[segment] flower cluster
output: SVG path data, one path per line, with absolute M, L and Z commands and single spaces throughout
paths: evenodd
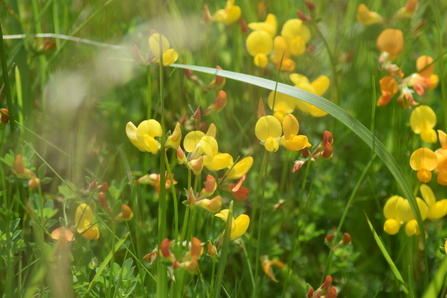
M 338 295 L 336 288 L 332 285 L 332 277 L 328 275 L 329 276 L 326 276 L 324 281 L 322 285 L 317 289 L 315 291 L 313 287 L 311 287 L 308 291 L 306 297 L 309 298 L 318 298 L 316 297 L 323 298 L 336 298 Z
M 253 30 L 248 36 L 246 40 L 246 47 L 248 52 L 254 59 L 254 64 L 258 67 L 263 68 L 267 66 L 270 55 L 270 60 L 279 70 L 286 72 L 293 72 L 295 68 L 296 64 L 291 58 L 293 56 L 297 57 L 305 52 L 307 43 L 310 41 L 311 35 L 309 28 L 305 25 L 301 19 L 291 19 L 285 22 L 281 30 L 281 34 L 276 36 L 278 26 L 276 16 L 272 14 L 268 14 L 264 22 L 252 23 L 248 24 L 248 27 Z
M 391 236 L 397 234 L 402 226 L 405 226 L 405 231 L 407 236 L 418 235 L 420 234 L 420 230 L 414 214 L 407 199 L 398 196 L 392 196 L 387 201 L 384 207 L 383 212 L 386 219 L 384 226 L 384 231 Z M 423 200 L 417 197 L 416 200 L 422 220 L 428 219 L 432 221 L 438 220 L 447 214 L 447 200 L 436 201 L 436 198 L 432 190 L 429 186 L 422 184 L 420 190 Z
M 371 26 L 369 25 L 384 23 L 385 21 L 383 17 L 379 13 L 370 11 L 366 5 L 362 3 L 358 6 L 357 11 L 356 17 L 359 22 L 366 26 Z M 407 0 L 405 6 L 401 8 L 397 11 L 393 17 L 393 19 L 411 18 L 417 10 L 418 0 Z

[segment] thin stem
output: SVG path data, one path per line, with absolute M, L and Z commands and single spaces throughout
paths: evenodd
M 178 201 L 174 183 L 174 179 L 172 173 L 169 161 L 165 149 L 164 154 L 166 167 L 170 181 L 170 187 L 173 194 L 174 208 L 174 238 L 176 242 L 178 239 L 178 231 L 179 227 L 178 222 L 179 218 L 178 217 Z

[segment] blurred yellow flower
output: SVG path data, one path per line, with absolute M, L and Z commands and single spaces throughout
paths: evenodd
M 286 265 L 282 262 L 278 260 L 269 260 L 268 256 L 261 256 L 262 266 L 262 268 L 264 272 L 272 281 L 277 282 L 279 282 L 278 281 L 275 276 L 273 271 L 272 266 L 275 266 L 282 270 L 284 269 Z
M 260 141 L 265 142 L 265 149 L 271 152 L 275 152 L 279 149 L 279 145 L 278 141 L 281 135 L 282 131 L 281 124 L 275 117 L 269 115 L 259 118 L 255 126 L 255 135 Z
M 380 86 L 381 92 L 382 94 L 377 103 L 377 106 L 383 106 L 387 105 L 392 98 L 398 91 L 398 86 L 396 81 L 394 77 L 390 76 L 386 76 L 380 80 Z
M 420 134 L 421 139 L 425 142 L 432 143 L 436 143 L 437 139 L 437 134 L 433 128 L 436 124 L 436 115 L 430 107 L 425 105 L 421 105 L 413 109 L 410 118 L 410 122 L 411 128 L 415 134 Z
M 404 45 L 404 40 L 402 31 L 397 29 L 385 29 L 379 36 L 377 40 L 377 45 L 381 53 L 386 53 L 386 60 L 391 61 L 395 60 L 398 55 L 402 52 Z
M 267 32 L 272 38 L 276 35 L 277 29 L 277 21 L 276 16 L 272 14 L 268 14 L 265 21 L 264 22 L 260 22 L 250 23 L 248 25 L 249 28 L 253 30 L 261 30 Z
M 399 9 L 395 16 L 395 18 L 411 18 L 414 14 L 417 8 L 418 2 L 418 0 L 407 0 L 405 6 Z
M 420 191 L 422 196 L 428 207 L 428 213 L 427 218 L 432 221 L 434 221 L 438 220 L 443 217 L 447 214 L 447 199 L 444 199 L 440 201 L 436 201 L 436 198 L 432 190 L 428 185 L 424 184 L 423 183 L 420 187 Z
M 316 79 L 310 83 L 307 77 L 303 75 L 292 73 L 289 77 L 291 81 L 295 84 L 295 87 L 299 88 L 314 94 L 320 96 L 324 94 L 328 88 L 330 84 L 329 78 L 325 76 L 321 76 Z M 304 112 L 306 112 L 315 117 L 321 117 L 327 115 L 326 112 L 312 105 L 300 100 L 295 102 L 297 107 Z
M 435 153 L 431 150 L 427 148 L 420 148 L 413 152 L 410 158 L 410 165 L 413 170 L 417 171 L 417 177 L 421 182 L 426 183 L 430 182 L 432 175 L 431 171 L 437 167 L 438 163 L 438 159 Z
M 195 202 L 196 205 L 206 210 L 211 213 L 215 213 L 219 211 L 221 209 L 222 205 L 222 200 L 220 196 L 217 196 L 212 199 L 203 199 Z
M 244 214 L 240 214 L 235 220 L 233 217 L 232 223 L 232 227 L 230 236 L 230 240 L 235 240 L 241 237 L 247 230 L 250 223 L 250 217 Z M 220 218 L 225 222 L 226 222 L 228 217 L 229 209 L 225 209 L 218 212 L 220 213 L 215 214 L 215 216 Z
M 205 154 L 205 162 L 212 162 L 213 158 L 218 152 L 218 144 L 214 137 L 206 135 L 200 131 L 192 131 L 185 136 L 184 141 L 184 145 L 185 151 L 192 153 L 191 159 L 194 159 L 204 154 Z
M 298 135 L 299 129 L 299 124 L 297 120 L 293 114 L 288 114 L 283 121 L 283 130 L 284 134 L 281 139 L 281 143 L 284 147 L 290 151 L 298 151 L 311 146 L 308 140 L 307 136 L 302 135 Z
M 298 19 L 293 19 L 286 21 L 282 28 L 281 36 L 285 38 L 289 46 L 290 52 L 293 56 L 298 56 L 304 53 L 306 48 L 306 43 L 311 39 L 311 34 L 309 28 L 305 25 L 304 25 L 302 20 Z
M 148 41 L 150 49 L 154 56 L 154 62 L 159 63 L 160 61 L 160 57 L 162 56 L 164 66 L 168 66 L 173 63 L 178 59 L 178 55 L 175 50 L 170 48 L 170 44 L 168 40 L 162 35 L 158 33 L 155 33 L 150 36 Z M 160 54 L 160 47 L 162 52 Z M 161 41 L 161 48 L 160 46 Z
M 146 151 L 156 155 L 160 147 L 160 143 L 154 138 L 161 137 L 162 133 L 162 129 L 160 124 L 156 120 L 150 119 L 142 122 L 136 127 L 132 122 L 128 122 L 126 126 L 126 133 L 129 139 L 133 145 L 137 147 L 141 151 L 146 152 Z
M 94 217 L 92 209 L 86 204 L 82 204 L 77 207 L 75 217 L 75 221 L 77 232 L 85 238 L 89 240 L 98 239 L 100 235 L 99 228 L 92 224 Z
M 288 114 L 292 113 L 295 109 L 297 105 L 297 99 L 288 95 L 281 93 L 273 91 L 271 91 L 268 98 L 268 104 L 270 109 L 274 111 L 274 115 L 273 116 L 280 121 L 283 121 L 284 117 Z
M 249 54 L 254 57 L 254 64 L 259 67 L 263 68 L 267 65 L 268 61 L 267 55 L 269 55 L 273 48 L 273 44 L 272 37 L 266 32 L 262 30 L 254 30 L 247 38 L 246 43 L 246 47 Z
M 226 25 L 230 25 L 237 21 L 240 18 L 241 14 L 241 10 L 239 6 L 235 6 L 234 4 L 235 0 L 227 0 L 227 2 L 225 8 L 219 10 L 213 15 L 212 20 L 224 23 Z
M 204 162 L 204 166 L 210 171 L 217 171 L 230 167 L 233 163 L 233 159 L 231 155 L 227 153 L 217 153 L 211 160 L 209 159 L 205 159 Z
M 362 3 L 358 7 L 356 17 L 358 21 L 364 25 L 370 25 L 378 23 L 383 23 L 383 17 L 379 15 L 379 14 L 375 12 L 371 12 L 366 5 Z
M 240 178 L 248 172 L 253 164 L 253 157 L 249 156 L 245 158 L 236 163 L 232 168 L 228 174 L 227 173 L 226 179 L 231 180 Z
M 442 130 L 438 130 L 438 136 L 441 146 L 441 148 L 437 149 L 435 152 L 436 155 L 438 160 L 438 165 L 436 169 L 435 170 L 438 176 L 437 178 L 437 182 L 442 185 L 447 185 L 447 136 Z

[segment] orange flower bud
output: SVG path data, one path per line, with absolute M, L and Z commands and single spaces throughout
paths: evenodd
M 25 174 L 25 166 L 24 166 L 22 157 L 19 153 L 18 155 L 16 155 L 14 162 L 14 172 L 19 175 Z
M 306 297 L 309 298 L 313 298 L 314 292 L 314 290 L 312 286 L 308 291 Z
M 107 208 L 105 207 L 109 206 L 108 201 L 104 193 L 103 192 L 99 192 L 97 198 L 99 203 L 102 208 Z
M 129 220 L 133 218 L 133 213 L 131 209 L 128 205 L 124 204 L 122 204 L 122 208 L 121 217 L 123 220 Z
M 245 34 L 248 32 L 248 26 L 246 21 L 242 16 L 240 20 L 240 25 L 242 33 Z
M 333 136 L 331 132 L 327 131 L 325 131 L 323 135 L 323 144 L 328 143 L 332 144 L 333 142 Z
M 40 183 L 40 178 L 39 180 L 36 176 L 32 175 L 34 176 L 29 180 L 28 185 L 30 189 L 31 190 L 32 190 L 38 187 Z
M 161 243 L 160 248 L 161 256 L 165 258 L 166 258 L 170 257 L 171 253 L 170 248 L 170 242 L 168 238 L 165 238 Z
M 196 199 L 194 194 L 193 189 L 191 186 L 189 190 L 189 196 L 188 194 L 187 201 L 188 205 L 190 208 L 190 210 L 191 208 L 192 210 L 195 205 Z
M 221 90 L 219 91 L 214 103 L 209 106 L 204 112 L 203 115 L 206 116 L 211 114 L 220 112 L 226 105 L 227 103 L 227 95 L 225 91 Z
M 305 161 L 302 161 L 298 160 L 296 161 L 295 161 L 292 171 L 292 173 L 294 173 L 298 171 L 305 163 Z
M 215 85 L 219 87 L 223 87 L 224 84 L 225 86 L 226 79 L 224 77 L 216 76 L 215 79 Z M 222 68 L 218 65 L 217 64 L 216 69 L 222 70 Z
M 7 124 L 9 121 L 9 111 L 7 109 L 3 108 L 1 109 L 0 110 L 0 124 Z
M 331 144 L 330 143 L 326 143 L 324 146 L 323 153 L 322 151 L 321 156 L 324 158 L 328 158 L 332 157 L 333 153 L 333 148 Z
M 193 237 L 191 241 L 191 247 L 190 252 L 192 256 L 194 256 L 198 257 L 201 255 L 202 251 L 202 244 L 200 240 L 198 238 L 194 237 Z
M 352 239 L 351 238 L 350 234 L 346 233 L 344 233 L 342 240 L 342 241 L 344 245 L 348 245 L 351 244 Z
M 306 158 L 310 156 L 310 153 L 307 147 L 303 149 L 302 148 L 301 154 L 302 152 L 302 156 Z
M 207 253 L 210 257 L 211 259 L 215 259 L 215 258 L 217 254 L 217 250 L 216 245 L 215 247 L 211 241 L 208 241 Z
M 329 290 L 330 286 L 331 288 L 332 281 L 332 277 L 328 275 L 325 278 L 325 279 L 321 287 L 322 290 L 325 291 Z
M 328 292 L 325 296 L 327 298 L 336 298 L 338 295 L 336 288 L 333 286 L 332 285 Z
M 215 213 L 219 211 L 221 209 L 222 205 L 222 200 L 220 196 L 217 196 L 210 200 L 209 199 L 205 199 L 195 202 L 197 203 L 195 204 L 211 213 Z
M 92 181 L 89 186 L 89 190 L 92 191 L 96 188 L 97 184 L 97 180 L 96 179 Z
M 201 117 L 201 114 L 200 107 L 199 105 L 194 114 L 194 120 L 196 121 L 200 121 Z
M 185 155 L 182 149 L 180 148 L 182 147 L 178 147 L 176 150 L 176 154 L 177 160 L 179 164 L 186 164 L 187 160 Z
M 104 192 L 108 192 L 108 184 L 109 183 L 105 182 L 99 187 L 99 191 Z
M 203 156 L 201 156 L 197 159 L 191 160 L 189 163 L 190 168 L 191 168 L 195 175 L 200 175 L 203 169 Z
M 330 234 L 325 237 L 325 242 L 328 244 L 332 243 L 334 238 L 334 234 Z
M 303 13 L 300 9 L 297 9 L 297 12 L 298 18 L 302 20 L 303 21 L 308 21 L 310 18 Z

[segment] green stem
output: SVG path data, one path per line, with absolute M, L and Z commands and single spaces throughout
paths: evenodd
M 174 207 L 174 237 L 175 241 L 178 241 L 178 231 L 179 227 L 178 222 L 179 221 L 178 214 L 178 201 L 174 183 L 174 179 L 172 173 L 170 164 L 165 150 L 164 152 L 165 162 L 169 178 L 171 182 L 170 185 L 171 190 L 173 195 Z

